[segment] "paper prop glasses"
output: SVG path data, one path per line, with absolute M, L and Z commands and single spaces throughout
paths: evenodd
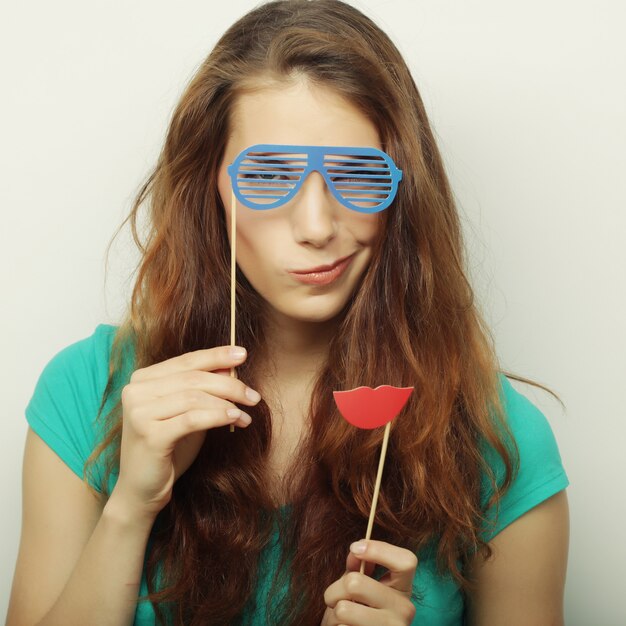
M 356 147 L 256 144 L 242 151 L 227 169 L 231 179 L 233 192 L 240 202 L 251 209 L 266 210 L 281 206 L 292 199 L 298 192 L 307 176 L 313 171 L 321 173 L 327 185 L 337 200 L 349 209 L 365 213 L 379 212 L 387 208 L 395 197 L 402 172 L 387 153 L 372 147 Z

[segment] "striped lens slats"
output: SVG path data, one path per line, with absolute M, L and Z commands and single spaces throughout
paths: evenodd
M 248 152 L 240 163 L 237 172 L 237 187 L 242 196 L 249 202 L 260 205 L 272 204 L 279 201 L 289 195 L 300 181 L 307 164 L 307 153 L 299 154 L 288 153 L 267 155 L 255 152 Z
M 324 158 L 324 168 L 335 189 L 344 201 L 351 204 L 360 209 L 374 210 L 386 202 L 393 190 L 393 180 L 391 171 L 389 166 L 383 157 L 374 155 L 354 155 L 326 154 Z

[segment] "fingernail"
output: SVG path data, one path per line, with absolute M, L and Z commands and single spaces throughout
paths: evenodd
M 254 390 L 250 388 L 246 388 L 245 394 L 248 399 L 254 402 L 258 402 L 261 398 L 260 394 Z
M 230 351 L 230 356 L 237 359 L 242 358 L 246 355 L 246 351 L 245 348 L 241 347 L 231 347 L 229 353 Z
M 360 554 L 364 553 L 366 549 L 366 543 L 362 541 L 358 542 L 355 542 L 351 544 L 350 549 L 353 553 Z
M 250 424 L 252 420 L 250 416 L 247 413 L 243 412 L 241 418 L 244 423 L 249 424 Z
M 242 414 L 241 410 L 232 408 L 227 410 L 227 414 L 229 418 L 234 418 L 232 419 L 238 418 Z

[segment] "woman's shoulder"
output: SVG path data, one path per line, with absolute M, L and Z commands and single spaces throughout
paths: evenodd
M 115 333 L 118 327 L 110 324 L 101 323 L 97 325 L 92 333 L 85 337 L 76 340 L 66 345 L 53 354 L 44 367 L 45 372 L 69 369 L 75 369 L 79 374 L 80 366 L 92 363 L 97 366 L 102 365 L 104 361 L 108 361 L 110 350 Z
M 487 476 L 483 475 L 481 494 L 481 502 L 488 518 L 493 526 L 484 529 L 483 538 L 487 541 L 520 516 L 541 502 L 569 485 L 569 481 L 562 460 L 558 444 L 549 420 L 543 412 L 525 395 L 516 389 L 503 373 L 499 373 L 501 396 L 506 420 L 514 439 L 519 455 L 519 465 L 515 469 L 513 482 L 498 504 L 486 510 L 487 502 L 493 493 L 493 489 Z M 505 476 L 506 468 L 503 460 L 493 447 L 484 444 L 483 455 L 500 486 Z
M 49 358 L 39 375 L 30 399 L 25 409 L 25 415 L 29 425 L 78 476 L 83 477 L 83 464 L 102 435 L 96 420 L 109 374 L 109 361 L 112 344 L 117 327 L 110 324 L 98 324 L 92 333 L 65 346 Z
M 524 452 L 526 463 L 545 460 L 546 455 L 558 454 L 558 448 L 552 427 L 546 415 L 525 395 L 514 387 L 508 378 L 502 373 L 498 374 L 503 402 L 504 411 L 507 423 L 514 437 L 520 452 Z
M 98 324 L 91 334 L 66 345 L 55 353 L 49 358 L 40 374 L 35 391 L 52 384 L 59 385 L 57 393 L 76 391 L 86 391 L 95 387 L 108 377 L 110 350 L 117 327 L 109 324 Z

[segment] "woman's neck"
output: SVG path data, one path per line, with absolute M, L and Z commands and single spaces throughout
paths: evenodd
M 266 350 L 262 360 L 265 373 L 273 378 L 281 385 L 286 384 L 290 386 L 308 383 L 317 373 L 328 357 L 329 344 L 337 328 L 337 320 L 333 319 L 325 322 L 305 322 L 293 319 L 275 312 L 271 317 L 266 318 L 264 330 Z

